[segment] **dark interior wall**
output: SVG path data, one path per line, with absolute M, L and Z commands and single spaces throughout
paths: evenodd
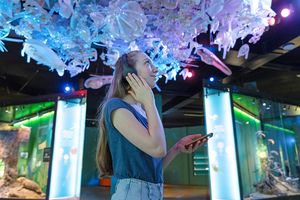
M 207 144 L 204 144 L 203 146 L 199 148 L 196 152 L 190 155 L 189 156 L 190 160 L 189 161 L 189 184 L 192 185 L 196 185 L 209 186 L 209 171 L 202 171 L 195 176 L 193 172 L 194 170 L 195 165 L 193 165 L 193 163 L 197 160 L 192 158 L 196 155 L 199 157 L 202 157 L 202 159 L 196 161 L 201 161 L 201 163 L 205 163 L 207 164 L 203 165 L 198 166 L 202 168 L 208 167 L 208 149 Z M 196 134 L 200 133 L 201 134 L 205 134 L 206 132 L 205 127 L 203 126 L 194 126 L 190 127 L 187 127 L 187 134 Z
M 188 169 L 189 171 L 189 166 L 188 164 L 190 161 L 189 155 L 180 154 L 173 160 L 165 170 L 164 173 L 164 179 L 165 183 L 169 184 L 182 185 L 188 185 L 189 183 L 189 174 Z M 167 144 L 167 148 L 169 149 L 181 138 L 185 136 L 186 136 L 186 132 L 187 132 L 185 127 L 180 127 L 182 128 L 171 128 L 165 129 L 166 138 Z
M 194 168 L 193 162 L 194 164 L 193 156 L 196 154 L 207 155 L 207 146 L 205 145 L 201 147 L 193 154 L 179 154 L 170 164 L 164 171 L 164 180 L 166 184 L 183 185 L 202 185 L 209 186 L 209 177 L 208 172 L 200 175 L 195 176 L 193 172 Z M 170 149 L 181 138 L 190 134 L 204 133 L 204 126 L 197 126 L 193 127 L 188 127 L 170 128 L 166 128 L 165 131 L 167 143 L 167 148 Z

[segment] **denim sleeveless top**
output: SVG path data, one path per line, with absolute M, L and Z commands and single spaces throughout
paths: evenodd
M 122 135 L 114 126 L 111 119 L 111 115 L 113 111 L 117 109 L 122 108 L 128 109 L 145 128 L 148 128 L 148 123 L 146 118 L 139 113 L 129 104 L 121 99 L 117 98 L 111 98 L 107 103 L 104 109 L 105 121 L 106 128 L 107 132 L 108 143 L 112 158 L 113 172 L 115 177 L 119 179 L 129 178 L 133 178 L 143 180 L 148 182 L 157 183 L 163 183 L 162 174 L 162 158 L 155 158 L 145 153 L 139 149 L 135 146 Z

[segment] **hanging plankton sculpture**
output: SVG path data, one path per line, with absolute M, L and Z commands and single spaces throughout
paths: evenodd
M 276 16 L 271 7 L 272 0 L 253 1 L 237 0 L 183 0 L 166 0 L 162 1 L 144 0 L 122 0 L 100 1 L 68 0 L 0 0 L 0 52 L 6 51 L 4 41 L 21 41 L 9 37 L 8 33 L 13 32 L 25 41 L 22 54 L 26 54 L 37 62 L 57 71 L 59 75 L 63 75 L 65 71 L 69 71 L 70 75 L 74 76 L 88 69 L 90 64 L 98 59 L 95 47 L 103 50 L 99 57 L 104 63 L 113 67 L 119 56 L 133 49 L 138 49 L 156 56 L 151 57 L 159 70 L 158 78 L 165 77 L 165 84 L 170 80 L 175 80 L 178 74 L 186 77 L 182 64 L 190 59 L 193 49 L 198 49 L 197 54 L 201 57 L 202 61 L 217 68 L 227 75 L 231 75 L 231 70 L 214 54 L 194 41 L 198 34 L 210 32 L 212 45 L 217 45 L 219 51 L 223 50 L 223 60 L 227 53 L 235 44 L 238 39 L 244 40 L 249 35 L 253 35 L 247 43 L 256 43 L 264 32 L 270 18 Z M 243 45 L 238 55 L 248 57 L 249 46 Z M 45 53 L 51 54 L 48 59 Z

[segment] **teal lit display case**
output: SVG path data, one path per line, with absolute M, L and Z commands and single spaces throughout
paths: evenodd
M 226 199 L 230 200 L 249 199 L 266 199 L 284 197 L 291 199 L 300 199 L 300 180 L 299 182 L 300 170 L 299 153 L 300 141 L 299 135 L 300 129 L 300 103 L 293 101 L 273 98 L 260 93 L 247 91 L 240 88 L 206 83 L 204 89 L 205 121 L 206 129 L 206 133 L 214 132 L 214 136 L 208 141 L 208 150 L 210 181 L 211 199 Z
M 17 198 L 22 199 L 80 199 L 81 176 L 86 110 L 86 91 L 82 90 L 69 94 L 53 95 L 13 101 L 4 101 L 0 102 L 0 186 L 0 198 L 3 199 Z

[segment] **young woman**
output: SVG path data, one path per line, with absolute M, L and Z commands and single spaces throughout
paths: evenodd
M 103 102 L 100 107 L 100 117 L 99 121 L 100 133 L 100 139 L 98 144 L 96 160 L 102 175 L 114 175 L 118 180 L 115 188 L 115 192 L 112 196 L 112 200 L 120 200 L 127 199 L 132 200 L 163 199 L 163 182 L 162 171 L 174 158 L 179 152 L 190 153 L 195 150 L 207 140 L 198 141 L 196 144 L 185 146 L 202 135 L 200 134 L 190 135 L 179 140 L 167 153 L 165 137 L 163 126 L 156 107 L 154 97 L 152 90 L 155 86 L 157 70 L 148 56 L 142 52 L 138 51 L 133 51 L 123 55 L 118 60 L 116 64 L 112 83 Z

